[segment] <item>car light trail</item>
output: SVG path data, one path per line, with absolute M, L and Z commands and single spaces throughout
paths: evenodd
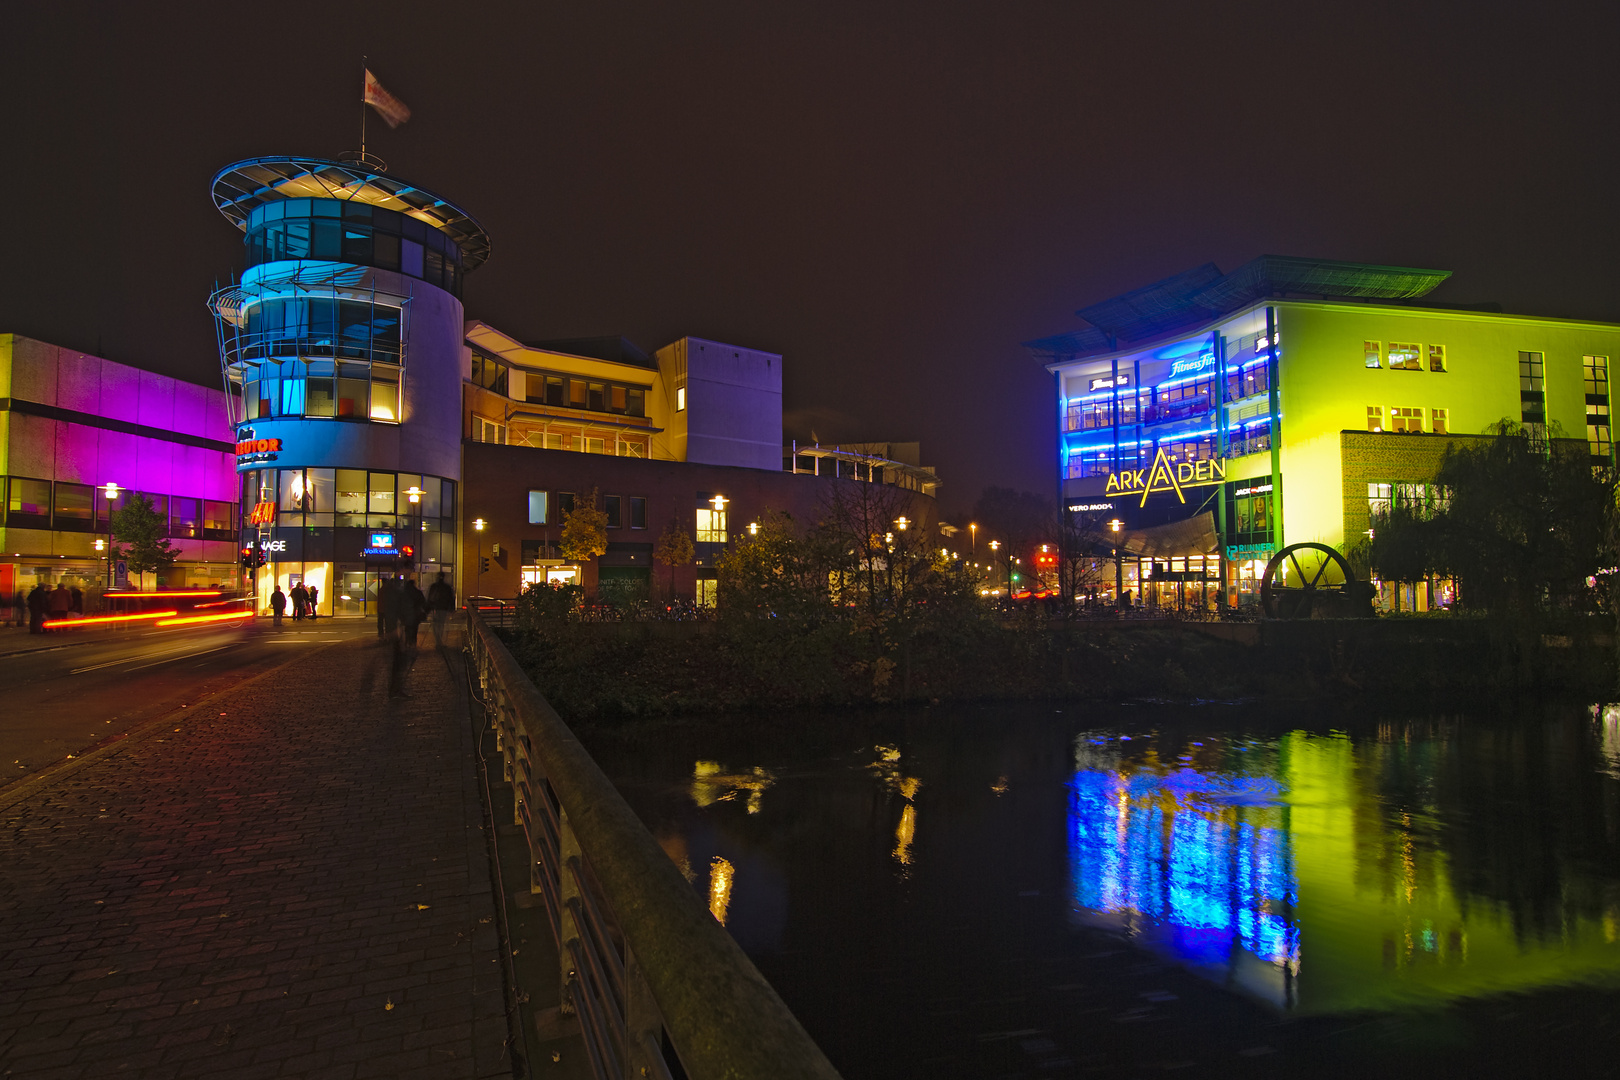
M 235 611 L 196 616 L 189 616 L 174 618 L 166 618 L 156 623 L 158 627 L 180 626 L 229 620 L 240 620 L 254 617 L 253 613 L 246 611 Z M 170 611 L 169 615 L 176 614 Z
M 90 625 L 95 625 L 145 620 L 163 619 L 177 615 L 177 610 L 170 610 L 126 615 L 104 616 L 92 616 L 78 619 L 49 621 L 42 624 L 46 630 L 75 629 Z

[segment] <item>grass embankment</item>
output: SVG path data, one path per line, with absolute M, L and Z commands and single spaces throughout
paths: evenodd
M 903 635 L 843 620 L 807 625 L 774 621 L 596 624 L 546 621 L 504 634 L 515 655 L 551 703 L 571 721 L 589 723 L 737 710 L 1010 700 L 1230 699 L 1257 696 L 1317 698 L 1362 694 L 1426 696 L 1535 691 L 1603 697 L 1615 694 L 1615 662 L 1606 619 L 1535 628 L 1476 619 L 1392 619 L 1283 622 L 1249 626 L 1249 643 L 1213 637 L 1196 627 L 1161 623 L 1001 622 L 985 619 Z

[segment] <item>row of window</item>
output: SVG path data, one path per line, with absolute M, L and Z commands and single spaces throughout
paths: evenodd
M 1425 410 L 1420 407 L 1391 407 L 1387 410 L 1381 406 L 1367 406 L 1367 431 L 1374 432 L 1422 433 L 1426 430 L 1436 434 L 1449 433 L 1448 409 L 1434 408 L 1427 410 L 1428 426 L 1425 428 Z
M 575 494 L 571 492 L 553 492 L 542 490 L 529 490 L 528 495 L 528 523 L 542 525 L 561 524 L 575 506 Z M 601 495 L 603 510 L 607 519 L 607 529 L 629 528 L 636 530 L 647 529 L 646 498 L 638 496 Z
M 109 504 L 103 488 L 88 485 L 11 476 L 0 478 L 0 487 L 4 487 L 5 527 L 88 533 L 106 533 L 111 512 L 121 508 L 136 493 L 125 490 Z M 162 494 L 144 493 L 158 515 L 167 522 L 166 533 L 169 538 L 235 540 L 234 507 L 228 502 Z
M 403 273 L 460 295 L 462 274 L 460 249 L 452 240 L 428 224 L 399 212 L 358 202 L 323 199 L 292 199 L 257 206 L 248 219 L 245 240 L 248 266 L 288 259 L 319 259 L 371 266 Z
M 1067 431 L 1077 431 L 1113 427 L 1117 421 L 1120 426 L 1166 423 L 1207 414 L 1214 410 L 1216 379 L 1212 377 L 1137 391 L 1123 391 L 1097 400 L 1073 400 L 1067 406 Z M 1230 402 L 1268 392 L 1270 388 L 1269 368 L 1263 361 L 1230 371 L 1223 383 L 1223 401 Z
M 401 354 L 402 314 L 400 307 L 357 300 L 311 297 L 272 297 L 246 308 L 244 325 L 236 340 L 239 359 L 251 360 L 285 356 L 330 356 L 364 360 L 379 359 L 399 362 Z
M 549 407 L 577 409 L 636 417 L 646 417 L 646 387 L 545 372 L 524 371 L 524 401 Z M 511 398 L 511 371 L 505 363 L 474 350 L 472 359 L 471 380 L 474 384 Z M 680 396 L 684 407 L 684 388 Z
M 1390 482 L 1386 483 L 1371 483 L 1367 484 L 1369 518 L 1374 521 L 1389 514 L 1393 505 L 1401 505 L 1425 517 L 1437 511 L 1442 511 L 1449 506 L 1449 492 L 1439 485 L 1421 482 Z
M 1364 363 L 1367 368 L 1387 368 L 1391 370 L 1403 370 L 1443 372 L 1448 370 L 1445 345 L 1394 342 L 1364 341 Z
M 1162 450 L 1171 463 L 1211 459 L 1216 457 L 1216 441 L 1212 435 L 1205 435 L 1193 439 L 1168 441 L 1154 445 L 1107 447 L 1089 449 L 1070 453 L 1066 477 L 1070 479 L 1107 476 L 1119 469 L 1134 469 L 1147 466 L 1153 462 L 1158 452 Z
M 244 522 L 250 530 L 263 525 L 296 525 L 301 521 L 308 527 L 395 528 L 398 521 L 449 522 L 432 528 L 454 530 L 456 483 L 431 476 L 335 468 L 282 469 L 265 468 L 242 473 L 242 506 Z M 253 511 L 260 507 L 274 507 L 274 514 Z
M 400 397 L 401 367 L 394 363 L 295 359 L 243 365 L 242 376 L 243 419 L 247 421 L 283 417 L 361 419 L 397 424 L 401 418 Z
M 650 445 L 647 437 L 627 432 L 594 432 L 584 429 L 558 431 L 524 424 L 511 426 L 474 414 L 471 435 L 474 442 L 531 446 L 537 448 L 646 459 L 649 455 Z

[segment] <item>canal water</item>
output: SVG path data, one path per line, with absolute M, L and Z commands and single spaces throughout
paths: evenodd
M 1447 711 L 1393 707 L 1202 705 L 940 707 L 887 713 L 761 715 L 591 739 L 593 752 L 659 841 L 848 1079 L 887 1077 L 1530 1075 L 1578 1066 L 1597 1076 L 1620 1074 L 1620 709 L 1545 701 Z

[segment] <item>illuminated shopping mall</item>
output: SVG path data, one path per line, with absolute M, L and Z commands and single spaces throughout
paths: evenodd
M 1420 503 L 1435 498 L 1433 480 L 1447 445 L 1481 435 L 1504 418 L 1524 425 L 1535 436 L 1587 441 L 1594 462 L 1612 462 L 1608 368 L 1620 342 L 1620 325 L 1502 313 L 1492 305 L 1458 309 L 1426 300 L 1450 271 L 1263 256 L 1228 274 L 1209 264 L 1077 311 L 1086 327 L 1024 344 L 1057 379 L 1058 466 L 1065 504 L 1120 564 L 1101 575 L 1103 593 L 1151 606 L 1199 609 L 1251 600 L 1270 556 L 1286 545 L 1313 541 L 1346 553 L 1369 534 L 1372 519 L 1396 497 Z M 1448 602 L 1446 582 L 1383 588 L 1383 605 L 1418 611 Z

